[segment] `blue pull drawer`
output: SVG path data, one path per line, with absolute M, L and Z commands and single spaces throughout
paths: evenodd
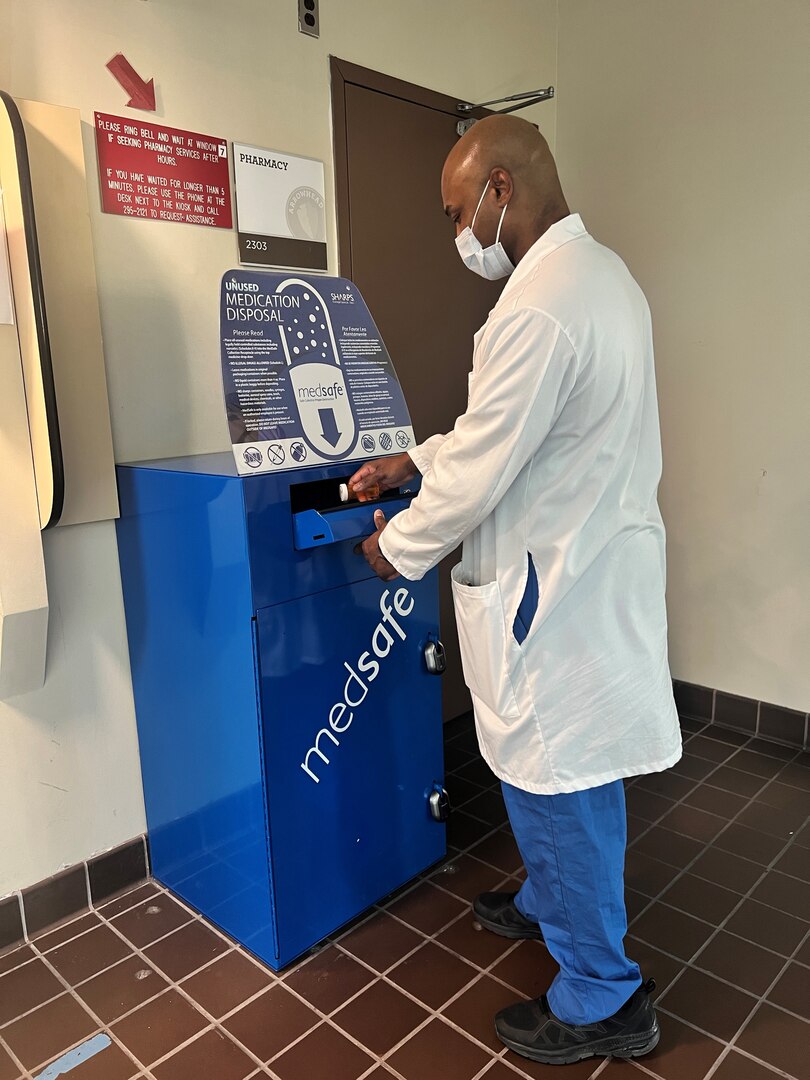
M 374 514 L 377 509 L 382 509 L 388 519 L 409 506 L 412 495 L 325 510 L 308 509 L 293 514 L 294 547 L 299 551 L 350 540 L 357 540 L 367 537 L 375 531 Z

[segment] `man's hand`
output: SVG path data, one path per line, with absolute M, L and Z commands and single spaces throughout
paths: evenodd
M 393 489 L 407 482 L 415 477 L 417 470 L 408 452 L 397 455 L 389 456 L 363 466 L 351 477 L 350 483 L 356 492 L 361 493 L 374 484 L 379 484 L 381 493 Z
M 379 545 L 379 538 L 387 523 L 382 510 L 377 510 L 374 515 L 374 523 L 377 531 L 355 548 L 355 552 L 362 553 L 372 570 L 385 582 L 392 581 L 399 576 L 398 571 L 384 558 Z

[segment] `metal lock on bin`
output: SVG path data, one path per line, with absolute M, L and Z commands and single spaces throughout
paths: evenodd
M 446 671 L 447 663 L 446 652 L 442 642 L 437 639 L 429 639 L 425 646 L 424 653 L 425 661 L 428 672 L 434 675 L 441 675 Z
M 437 784 L 428 799 L 431 817 L 438 822 L 446 822 L 450 816 L 451 806 L 449 796 L 445 788 Z

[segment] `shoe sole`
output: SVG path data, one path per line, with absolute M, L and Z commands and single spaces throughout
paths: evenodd
M 535 1050 L 505 1038 L 498 1033 L 499 1039 L 510 1049 L 521 1056 L 539 1063 L 551 1065 L 569 1065 L 593 1057 L 613 1057 L 621 1059 L 639 1058 L 648 1054 L 657 1047 L 660 1037 L 660 1030 L 657 1020 L 654 1028 L 634 1036 L 617 1037 L 584 1045 L 580 1048 L 574 1048 L 562 1054 L 556 1054 Z
M 482 927 L 499 936 L 512 940 L 543 940 L 542 932 L 539 927 L 536 931 L 522 931 L 515 928 L 502 927 L 504 926 L 483 916 L 473 908 L 473 913 L 476 920 Z

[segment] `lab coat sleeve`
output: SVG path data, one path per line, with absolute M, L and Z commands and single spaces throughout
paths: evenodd
M 480 359 L 472 376 L 467 410 L 437 449 L 420 492 L 409 508 L 392 519 L 380 537 L 382 554 L 406 579 L 419 580 L 489 515 L 550 432 L 576 382 L 577 357 L 567 337 L 557 322 L 539 309 L 522 308 L 494 320 L 481 343 Z
M 412 448 L 408 453 L 420 474 L 424 477 L 430 472 L 436 454 L 449 436 L 445 434 L 437 434 Z

